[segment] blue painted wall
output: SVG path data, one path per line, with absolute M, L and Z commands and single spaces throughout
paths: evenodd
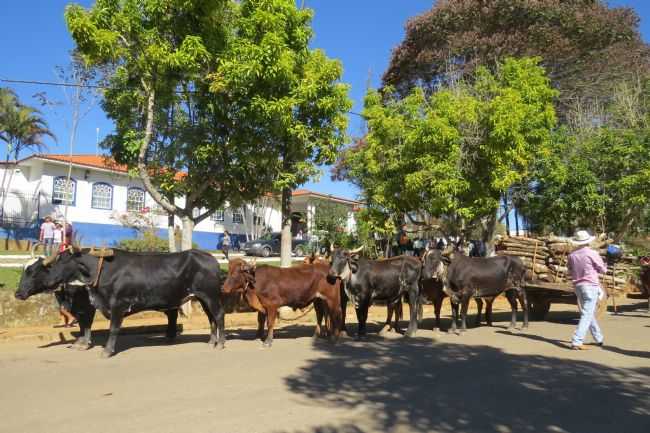
M 80 244 L 84 246 L 116 246 L 122 239 L 132 239 L 138 237 L 138 232 L 134 229 L 112 224 L 97 224 L 91 223 L 73 222 L 73 226 L 75 233 L 75 237 Z M 221 248 L 221 242 L 223 237 L 223 233 L 216 233 L 196 231 L 193 234 L 193 241 L 199 248 L 204 249 L 212 250 Z M 10 229 L 0 228 L 0 236 L 18 240 L 36 240 L 39 235 L 39 229 L 35 227 L 33 228 L 26 228 Z M 247 237 L 243 234 L 231 234 L 232 243 L 235 247 L 244 243 Z M 163 239 L 167 239 L 167 229 L 158 229 L 157 235 Z

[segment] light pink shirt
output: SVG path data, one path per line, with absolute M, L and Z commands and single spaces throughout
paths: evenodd
M 594 250 L 588 247 L 583 247 L 571 253 L 568 257 L 568 265 L 572 278 L 574 284 L 589 284 L 600 285 L 598 274 L 606 273 L 607 268 L 600 255 Z

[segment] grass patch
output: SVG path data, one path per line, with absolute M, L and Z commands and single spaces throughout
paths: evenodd
M 0 284 L 3 284 L 5 286 L 0 287 L 0 290 L 10 291 L 14 291 L 17 289 L 19 280 L 22 273 L 22 268 L 0 268 Z
M 30 255 L 30 251 L 16 250 L 0 250 L 0 256 L 5 255 Z

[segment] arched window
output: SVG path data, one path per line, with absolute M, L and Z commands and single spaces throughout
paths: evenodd
M 134 212 L 140 212 L 144 209 L 145 205 L 145 194 L 144 190 L 140 188 L 133 187 L 127 189 L 127 211 Z
M 52 200 L 53 204 L 66 204 L 74 206 L 76 197 L 76 181 L 71 178 L 68 184 L 67 177 L 64 176 L 54 177 Z
M 92 208 L 99 209 L 105 209 L 109 210 L 112 209 L 112 201 L 113 187 L 106 183 L 101 182 L 93 183 L 92 190 L 92 199 L 91 204 Z

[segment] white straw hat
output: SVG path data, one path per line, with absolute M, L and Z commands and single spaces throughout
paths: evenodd
M 583 230 L 578 230 L 574 236 L 571 240 L 572 244 L 573 244 L 577 246 L 581 246 L 589 244 L 595 240 L 595 236 L 590 235 L 587 231 Z

